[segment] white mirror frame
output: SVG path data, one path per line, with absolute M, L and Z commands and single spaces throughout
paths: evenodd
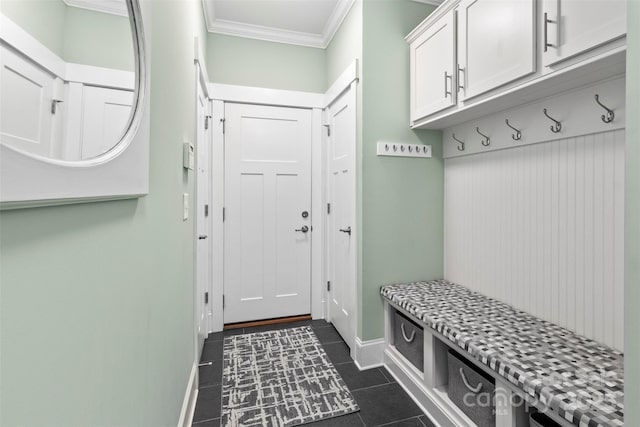
M 121 140 L 113 149 L 95 158 L 79 161 L 67 161 L 47 158 L 22 152 L 0 143 L 0 210 L 20 208 L 140 197 L 148 194 L 149 184 L 149 141 L 150 137 L 149 112 L 149 46 L 145 39 L 139 0 L 126 0 L 131 23 L 135 62 L 135 76 L 136 80 L 133 111 L 128 127 Z

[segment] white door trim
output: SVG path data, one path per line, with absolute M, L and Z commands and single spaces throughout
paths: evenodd
M 315 108 L 324 108 L 324 103 L 325 95 L 320 93 L 305 92 L 263 88 L 212 83 L 210 85 L 210 93 L 213 99 L 228 102 L 277 106 L 312 109 Z

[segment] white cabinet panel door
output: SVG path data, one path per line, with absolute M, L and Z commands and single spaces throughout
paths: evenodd
M 91 86 L 83 86 L 83 108 L 81 143 L 81 159 L 90 159 L 106 152 L 113 148 L 121 138 L 125 131 L 131 112 L 133 101 L 133 92 L 129 91 Z
M 0 130 L 2 142 L 23 151 L 48 157 L 51 153 L 52 114 L 51 108 L 54 92 L 55 77 L 34 63 L 1 45 L 0 58 Z
M 329 300 L 329 318 L 351 349 L 355 341 L 356 269 L 356 253 L 357 249 L 355 211 L 356 183 L 355 177 L 356 111 L 355 83 L 351 89 L 345 93 L 328 108 L 327 112 L 331 131 L 327 141 L 328 151 L 328 198 L 331 208 L 327 222 L 328 274 L 330 283 Z
M 298 315 L 310 313 L 311 207 L 311 110 L 243 104 L 225 104 L 225 174 L 224 323 L 230 323 Z
M 626 0 L 543 0 L 543 12 L 550 22 L 543 22 L 543 32 L 546 25 L 547 43 L 551 45 L 543 49 L 543 64 L 547 66 L 576 55 L 622 36 L 626 34 Z
M 429 28 L 410 45 L 411 107 L 411 120 L 414 121 L 442 110 L 455 104 L 455 54 L 456 50 L 455 39 L 455 11 L 450 11 Z
M 459 7 L 457 26 L 458 30 L 458 88 L 463 99 L 470 98 L 535 72 L 535 0 L 463 0 Z

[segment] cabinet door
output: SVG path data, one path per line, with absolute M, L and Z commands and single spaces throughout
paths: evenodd
M 454 11 L 450 11 L 430 27 L 410 45 L 411 110 L 411 120 L 414 121 L 442 110 L 455 104 L 455 83 L 454 69 L 455 55 L 455 16 Z
M 543 0 L 543 64 L 548 66 L 586 51 L 623 36 L 626 34 L 626 0 Z
M 52 113 L 51 106 L 54 95 L 54 85 L 56 78 L 38 65 L 7 47 L 1 45 L 0 64 L 0 141 L 23 151 L 48 157 L 51 153 Z
M 535 72 L 535 0 L 463 0 L 459 6 L 458 19 L 458 96 L 465 100 Z

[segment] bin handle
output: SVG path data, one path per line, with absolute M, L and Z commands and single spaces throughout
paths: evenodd
M 459 368 L 460 375 L 464 384 L 468 389 L 470 391 L 474 393 L 479 393 L 482 389 L 483 384 L 482 383 L 478 383 L 476 387 L 472 387 L 469 383 L 469 382 L 464 373 L 463 368 Z
M 404 339 L 407 343 L 411 343 L 414 340 L 415 336 L 415 329 L 411 331 L 411 333 L 410 337 L 407 337 L 404 327 L 404 323 L 401 323 L 401 331 Z

